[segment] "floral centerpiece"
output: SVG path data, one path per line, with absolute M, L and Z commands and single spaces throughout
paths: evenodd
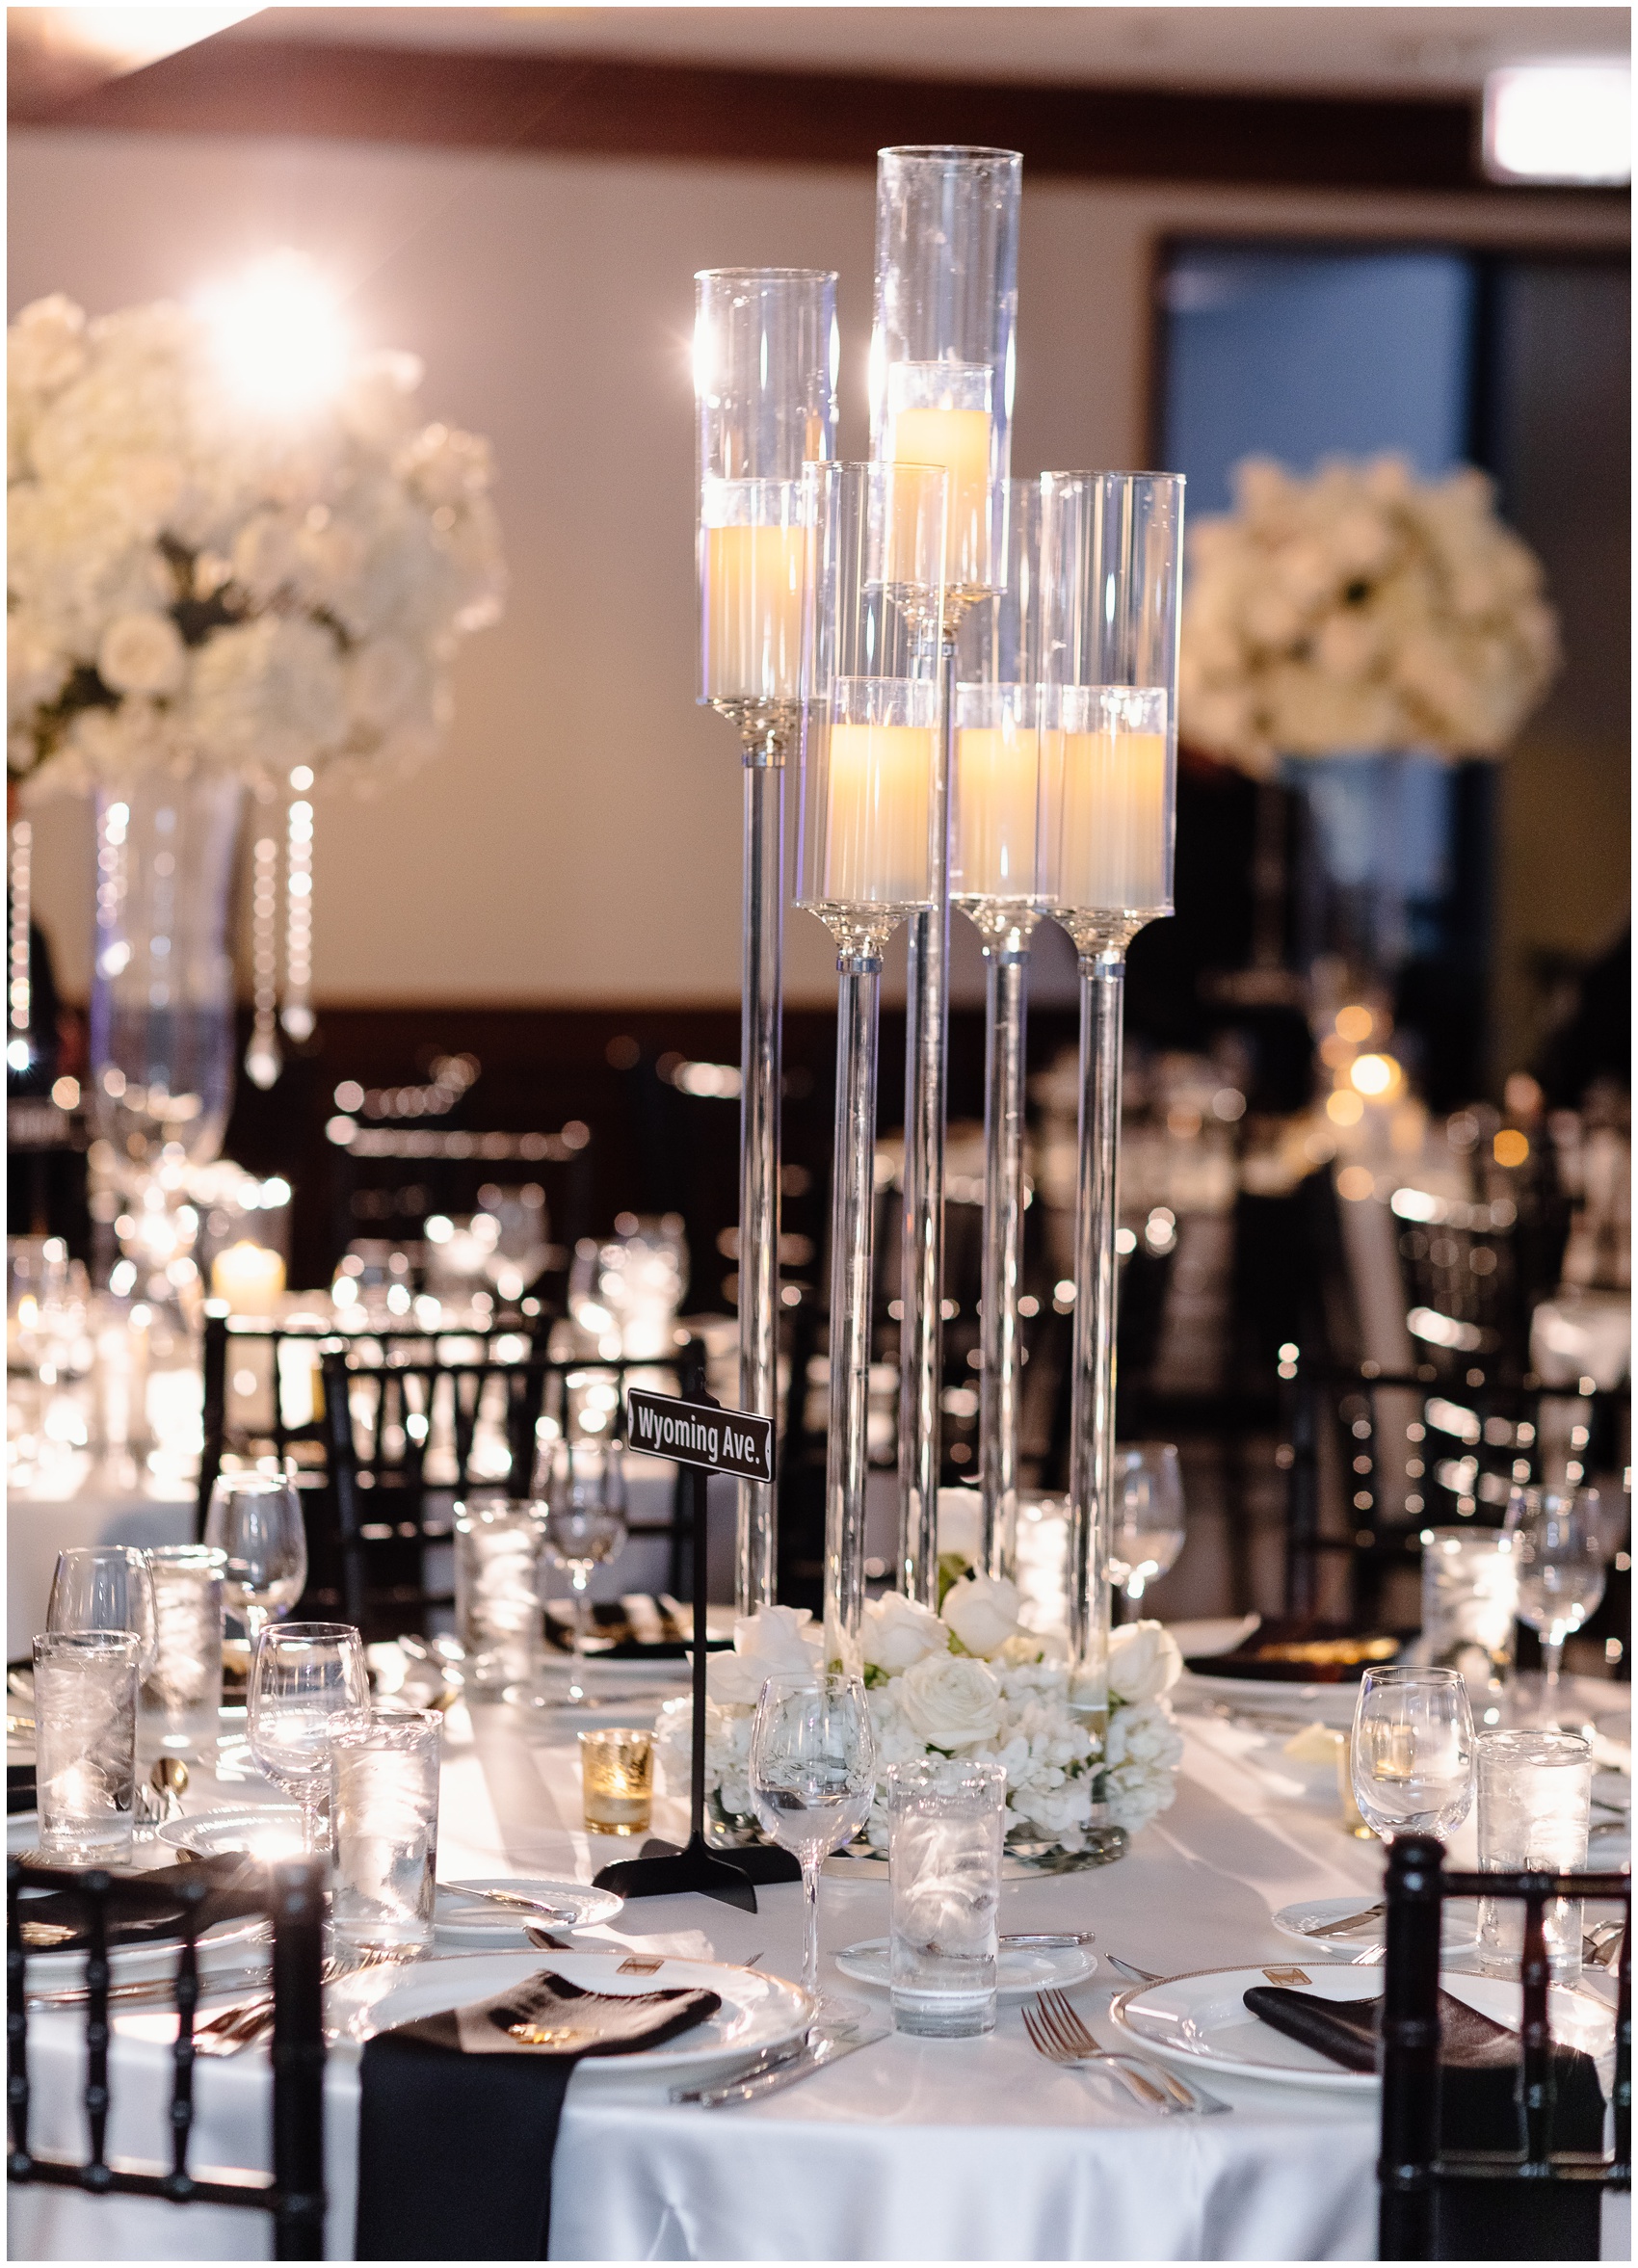
M 1471 467 L 1421 483 L 1399 457 L 1383 456 L 1366 462 L 1328 462 L 1310 479 L 1296 477 L 1268 459 L 1251 458 L 1236 466 L 1234 513 L 1197 521 L 1190 532 L 1179 666 L 1180 726 L 1188 742 L 1266 778 L 1281 756 L 1317 757 L 1352 752 L 1414 752 L 1455 758 L 1499 754 L 1550 683 L 1560 659 L 1556 617 L 1544 595 L 1544 571 L 1531 550 L 1495 514 L 1493 483 Z
M 504 583 L 487 441 L 414 415 L 420 364 L 406 354 L 347 355 L 321 330 L 311 364 L 291 371 L 287 388 L 261 387 L 248 354 L 277 375 L 281 341 L 212 309 L 158 303 L 90 321 L 64 296 L 28 305 L 9 330 L 9 768 L 13 777 L 51 773 L 63 786 L 122 785 L 147 766 L 218 768 L 281 789 L 291 767 L 399 769 L 432 752 L 449 714 L 447 668 L 459 635 L 497 618 Z M 297 265 L 284 261 L 259 279 L 266 324 L 312 312 Z
M 940 1604 L 938 1614 L 895 1593 L 866 1605 L 859 1635 L 878 1755 L 878 1785 L 864 1835 L 872 1852 L 885 1855 L 888 1840 L 886 1772 L 896 1762 L 934 1753 L 994 1759 L 1006 1773 L 1005 1848 L 1013 1857 L 1048 1872 L 1102 1863 L 1173 1801 L 1181 1744 L 1166 1696 L 1182 1669 L 1176 1644 L 1157 1622 L 1120 1626 L 1111 1637 L 1109 1727 L 1102 1742 L 1070 1705 L 1070 1672 L 1060 1647 L 1021 1627 L 1018 1592 L 1011 1582 L 977 1575 L 957 1554 L 940 1558 Z M 734 1651 L 713 1654 L 707 1666 L 706 1781 L 708 1809 L 717 1835 L 728 1842 L 756 1834 L 748 1779 L 752 1725 L 762 1683 L 772 1674 L 818 1667 L 824 1641 L 806 1611 L 775 1606 L 735 1622 Z M 671 1786 L 686 1786 L 693 1703 L 685 1699 L 665 1704 L 656 1733 Z

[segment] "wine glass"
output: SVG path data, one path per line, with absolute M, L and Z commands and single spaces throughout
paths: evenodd
M 253 1642 L 248 1696 L 249 1736 L 252 1756 L 269 1777 L 297 1797 L 302 1812 L 304 1854 L 311 1855 L 323 1848 L 322 1801 L 329 1780 L 330 1734 L 367 1727 L 372 1710 L 361 1635 L 356 1627 L 334 1622 L 265 1624 Z
M 1361 1818 L 1385 1842 L 1403 1833 L 1424 1833 L 1445 1837 L 1467 1816 L 1473 1793 L 1473 1728 L 1466 1686 L 1459 1671 L 1448 1668 L 1393 1666 L 1364 1672 L 1354 1717 L 1351 1746 L 1352 1785 Z
M 69 1547 L 59 1552 L 46 1610 L 46 1629 L 61 1633 L 129 1632 L 139 1639 L 139 1676 L 145 1679 L 153 1668 L 157 1649 L 157 1630 L 151 1571 L 145 1551 L 119 1544 Z
M 1518 1578 L 1518 1616 L 1542 1637 L 1546 1707 L 1556 1709 L 1564 1643 L 1595 1612 L 1603 1596 L 1605 1580 L 1598 1491 L 1589 1488 L 1529 1488 L 1514 1490 L 1505 1522 L 1513 1537 Z
M 1116 1453 L 1109 1572 L 1111 1581 L 1123 1588 L 1124 1596 L 1134 1604 L 1142 1599 L 1147 1585 L 1170 1571 L 1185 1542 L 1184 1505 L 1177 1448 L 1168 1443 L 1141 1443 L 1119 1448 Z
M 548 1464 L 545 1533 L 549 1554 L 568 1570 L 574 1610 L 573 1644 L 575 1665 L 567 1698 L 568 1705 L 588 1705 L 584 1680 L 586 1642 L 591 1633 L 590 1585 L 595 1566 L 617 1555 L 626 1541 L 626 1499 L 622 1454 L 620 1442 L 593 1443 L 565 1437 L 554 1445 Z
M 876 1780 L 876 1744 L 864 1687 L 860 1677 L 817 1670 L 776 1675 L 763 1683 L 750 1740 L 749 1783 L 753 1812 L 766 1833 L 800 1860 L 805 1890 L 804 1985 L 821 2019 L 849 2015 L 853 2004 L 819 1994 L 817 1914 L 819 1870 L 825 1857 L 854 1838 L 869 1816 Z
M 256 1471 L 220 1474 L 212 1490 L 202 1541 L 225 1551 L 224 1599 L 227 1610 L 242 1620 L 251 1642 L 272 1621 L 282 1618 L 300 1597 L 307 1576 L 307 1548 L 300 1498 L 293 1484 L 284 1478 Z

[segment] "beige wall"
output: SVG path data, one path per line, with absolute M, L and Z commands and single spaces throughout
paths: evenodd
M 493 437 L 514 582 L 506 621 L 470 644 L 459 666 L 457 721 L 443 755 L 413 780 L 370 803 L 320 803 L 317 990 L 326 1002 L 725 1002 L 738 995 L 739 772 L 729 728 L 693 704 L 692 449 L 688 351 L 694 270 L 711 264 L 831 265 L 841 271 L 844 453 L 861 453 L 872 245 L 872 183 L 865 173 L 490 155 L 339 144 L 34 132 L 11 136 L 11 306 L 61 288 L 96 312 L 190 288 L 259 251 L 294 243 L 346 277 L 360 336 L 423 356 L 426 409 Z M 1551 200 L 1522 198 L 1505 209 L 1461 198 L 1355 197 L 1039 181 L 1026 190 L 1015 468 L 1144 462 L 1152 248 L 1169 228 L 1563 239 L 1569 226 Z M 57 943 L 66 989 L 83 994 L 88 967 L 90 858 L 85 810 L 59 804 L 40 813 L 38 906 Z M 831 952 L 818 923 L 793 914 L 787 931 L 791 998 L 831 996 Z M 976 989 L 977 950 L 960 922 L 960 991 Z M 1620 217 L 1579 221 L 1581 241 L 1619 239 Z

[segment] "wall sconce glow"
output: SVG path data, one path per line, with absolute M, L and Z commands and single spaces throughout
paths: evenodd
M 138 68 L 193 45 L 257 13 L 254 6 L 231 6 L 62 8 L 39 11 L 49 43 L 99 56 L 126 69 Z
M 288 251 L 257 262 L 233 280 L 205 288 L 195 303 L 212 329 L 224 373 L 244 401 L 267 412 L 290 416 L 313 408 L 339 390 L 349 365 L 350 338 L 338 308 L 336 291 L 304 257 Z
M 1631 94 L 1629 63 L 1610 61 L 1512 66 L 1490 73 L 1486 80 L 1484 109 L 1484 159 L 1486 172 L 1499 180 L 1623 185 L 1631 179 Z

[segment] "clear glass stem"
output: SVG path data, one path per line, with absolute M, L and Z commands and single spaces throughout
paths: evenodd
M 1567 1633 L 1552 1632 L 1543 1638 L 1542 1648 L 1546 1688 L 1549 1695 L 1556 1693 L 1560 1680 L 1564 1646 Z
M 268 1626 L 273 1619 L 270 1610 L 247 1598 L 241 1611 L 246 1629 L 247 1639 L 252 1650 L 259 1632 Z
M 739 1398 L 742 1409 L 766 1416 L 777 1415 L 779 1312 L 779 1251 L 781 1061 L 781 946 L 782 940 L 784 735 L 779 722 L 759 718 L 741 725 L 745 779 L 739 1236 L 738 1258 Z M 742 1480 L 739 1489 L 735 1572 L 736 1610 L 742 1616 L 774 1601 L 777 1585 L 777 1485 Z
M 1018 1307 L 1023 1257 L 1024 1075 L 1028 950 L 996 943 L 986 946 L 987 992 L 984 1230 L 982 1267 L 980 1408 L 981 1551 L 982 1566 L 993 1576 L 1011 1576 L 1016 1543 L 1019 1419 L 1020 1355 Z
M 881 960 L 876 954 L 844 952 L 838 960 L 839 983 L 830 1296 L 830 1420 L 828 1449 L 824 1613 L 827 1658 L 857 1669 L 858 1638 L 862 1610 L 871 1315 L 876 1088 Z
M 1070 1657 L 1076 1669 L 1077 1709 L 1097 1727 L 1106 1723 L 1111 1600 L 1109 1580 L 1115 1440 L 1118 1180 L 1124 966 L 1124 946 L 1106 943 L 1081 952 L 1080 1099 L 1072 1358 L 1069 1605 Z
M 937 1603 L 938 1563 L 937 1522 L 941 1439 L 940 1415 L 948 988 L 948 792 L 955 731 L 956 639 L 954 623 L 947 622 L 942 646 L 941 690 L 942 756 L 933 786 L 934 906 L 910 923 L 907 975 L 906 1098 L 901 1271 L 899 1457 L 901 1585 L 908 1596 L 933 1608 Z
M 327 1842 L 323 1823 L 323 1802 L 324 1782 L 319 1775 L 299 1782 L 297 1793 L 301 1813 L 303 1847 L 304 1856 L 322 1855 Z
M 818 1894 L 821 1860 L 818 1856 L 804 1854 L 801 1859 L 805 1902 L 804 1965 L 803 1974 L 804 1989 L 816 2003 L 819 1996 L 818 1972 Z
M 590 1633 L 590 1607 L 589 1587 L 593 1569 L 588 1563 L 576 1563 L 569 1569 L 573 1612 L 572 1646 L 574 1662 L 569 1692 L 570 1701 L 585 1700 L 584 1672 L 587 1639 Z

